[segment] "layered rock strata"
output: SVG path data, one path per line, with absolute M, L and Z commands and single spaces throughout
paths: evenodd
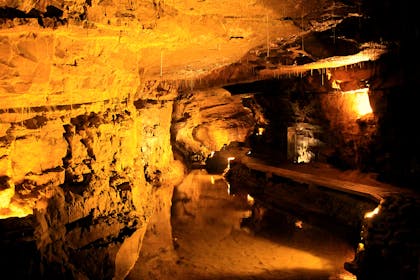
M 149 219 L 153 215 L 158 198 L 153 193 L 161 187 L 166 190 L 162 196 L 172 197 L 172 188 L 183 175 L 183 166 L 173 160 L 170 139 L 170 130 L 173 101 L 137 100 L 131 103 L 110 103 L 105 102 L 58 107 L 46 107 L 27 108 L 24 113 L 11 110 L 2 112 L 3 134 L 1 165 L 3 169 L 2 216 L 28 215 L 23 226 L 16 218 L 2 219 L 5 237 L 2 241 L 5 269 L 21 276 L 33 275 L 48 279 L 55 279 L 64 275 L 70 279 L 123 279 L 136 262 Z M 29 244 L 33 254 L 37 257 L 23 264 L 17 260 L 27 254 L 24 244 Z M 28 233 L 15 241 L 12 237 L 19 231 Z

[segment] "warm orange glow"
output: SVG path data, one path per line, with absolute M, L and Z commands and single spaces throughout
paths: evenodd
M 303 221 L 299 220 L 298 219 L 295 223 L 295 226 L 298 228 L 302 229 L 303 227 Z
M 357 277 L 354 275 L 348 272 L 343 272 L 339 274 L 338 277 L 339 280 L 357 280 Z
M 224 170 L 223 174 L 225 174 L 229 171 L 230 167 L 230 162 L 236 158 L 234 157 L 228 157 L 227 160 L 227 166 Z
M 1 208 L 0 211 L 0 219 L 3 219 L 12 217 L 16 217 L 20 218 L 33 214 L 33 209 L 30 207 L 26 205 L 21 205 L 15 202 L 11 202 L 7 208 Z
M 255 202 L 254 198 L 250 195 L 248 193 L 247 195 L 247 200 L 248 204 L 252 206 Z
M 343 94 L 345 94 L 349 96 L 351 96 L 351 101 L 350 99 L 352 109 L 356 114 L 358 118 L 359 118 L 370 113 L 372 113 L 372 107 L 371 109 L 368 93 L 368 88 L 362 88 L 364 89 L 360 89 L 351 91 L 343 92 Z
M 211 180 L 211 184 L 215 184 L 215 180 L 213 176 L 211 176 L 210 179 Z
M 367 218 L 371 218 L 378 214 L 380 210 L 380 206 L 377 207 L 373 210 L 369 212 L 365 213 L 364 217 Z
M 235 157 L 229 157 L 227 158 L 228 164 L 227 169 L 231 168 L 230 167 L 230 162 L 233 160 L 235 160 Z
M 258 127 L 258 132 L 255 134 L 261 136 L 261 134 L 262 136 L 265 130 L 264 128 L 260 127 L 259 129 Z
M 364 249 L 364 244 L 362 243 L 358 243 L 357 252 L 363 251 L 365 248 Z
M 19 203 L 17 200 L 13 199 L 14 193 L 14 186 L 13 188 L 9 188 L 0 192 L 0 219 L 3 219 L 11 217 L 20 217 L 18 218 L 24 217 L 33 213 L 32 207 L 26 204 Z
M 331 82 L 331 86 L 332 88 L 337 90 L 341 90 L 341 86 L 340 85 L 341 81 L 339 80 L 332 80 Z
M 301 65 L 282 65 L 276 69 L 265 69 L 260 71 L 260 76 L 276 76 L 289 73 L 296 74 L 304 72 L 311 70 L 317 70 L 321 73 L 323 72 L 327 72 L 327 69 L 340 67 L 352 65 L 357 65 L 364 62 L 369 61 L 373 61 L 377 59 L 384 53 L 385 53 L 385 49 L 382 45 L 378 45 L 373 43 L 368 43 L 361 47 L 365 48 L 357 54 L 342 56 L 330 57 L 313 62 Z
M 14 188 L 7 188 L 7 189 L 0 191 L 0 209 L 7 208 L 10 204 L 12 196 L 13 198 L 14 192 Z
M 15 194 L 14 184 L 9 182 L 9 186 L 8 188 L 1 191 L 0 192 L 0 219 L 3 219 L 11 217 L 24 217 L 33 213 L 32 208 L 24 204 L 20 204 L 18 201 L 13 198 Z

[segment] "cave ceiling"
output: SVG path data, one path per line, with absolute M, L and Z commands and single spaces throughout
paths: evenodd
M 49 105 L 77 104 L 124 97 L 142 92 L 144 81 L 158 80 L 171 81 L 183 81 L 187 85 L 221 86 L 234 83 L 267 79 L 313 71 L 320 71 L 375 60 L 387 50 L 382 41 L 367 34 L 360 2 L 323 0 L 304 1 L 246 0 L 180 0 L 154 1 L 112 0 L 63 1 L 57 0 L 27 1 L 2 0 L 0 4 L 0 94 L 3 100 L 1 108 L 30 107 Z

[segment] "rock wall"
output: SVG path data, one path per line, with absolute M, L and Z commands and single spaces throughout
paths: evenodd
M 188 162 L 203 161 L 210 155 L 212 151 L 219 151 L 225 146 L 235 141 L 245 142 L 254 129 L 255 121 L 251 111 L 243 105 L 243 97 L 231 95 L 228 91 L 220 88 L 203 91 L 199 91 L 187 93 L 175 106 L 172 132 L 177 149 Z
M 401 279 L 412 280 L 419 279 L 420 273 L 420 246 L 418 238 L 418 234 L 420 230 L 420 224 L 417 218 L 420 211 L 418 196 L 402 194 L 395 194 L 384 197 L 377 209 L 379 211 L 364 219 L 360 237 L 360 242 L 354 260 L 345 264 L 346 269 L 357 275 L 357 279 L 363 280 L 372 279 Z
M 330 88 L 327 93 L 319 95 L 319 102 L 321 110 L 320 116 L 325 120 L 322 124 L 324 135 L 324 140 L 327 144 L 328 148 L 325 152 L 326 160 L 337 167 L 343 169 L 356 169 L 366 172 L 377 172 L 380 170 L 373 160 L 378 156 L 378 152 L 375 148 L 381 140 L 378 137 L 378 121 L 380 117 L 371 103 L 371 97 L 374 93 L 369 87 L 372 80 L 375 69 L 374 65 L 370 63 L 364 63 L 345 68 L 333 69 L 328 71 L 328 77 L 325 82 Z
M 0 116 L 2 130 L 0 163 L 1 169 L 1 216 L 0 225 L 2 229 L 1 256 L 2 269 L 19 279 L 31 277 L 43 279 L 124 279 L 133 268 L 140 269 L 139 261 L 158 250 L 167 251 L 167 261 L 173 260 L 172 233 L 170 222 L 172 191 L 184 176 L 184 165 L 173 158 L 172 145 L 176 143 L 185 149 L 186 153 L 208 153 L 234 141 L 244 141 L 253 129 L 254 121 L 251 111 L 242 106 L 242 96 L 232 96 L 222 89 L 196 93 L 190 96 L 178 95 L 176 83 L 152 81 L 144 81 L 138 88 L 135 95 L 95 102 L 83 102 L 75 104 L 6 108 L 2 109 Z M 142 247 L 146 235 L 146 247 Z
M 417 188 L 419 174 L 418 151 L 415 147 L 417 136 L 408 132 L 417 118 L 409 115 L 414 114 L 416 101 L 412 90 L 405 87 L 402 65 L 394 55 L 388 54 L 373 62 L 364 62 L 336 68 L 322 69 L 276 79 L 228 86 L 224 88 L 235 94 L 249 94 L 245 105 L 252 110 L 259 126 L 265 129 L 261 136 L 256 131 L 248 139 L 256 155 L 280 162 L 295 159 L 286 156 L 291 143 L 288 131 L 296 132 L 298 129 L 309 134 L 307 145 L 312 156 L 310 161 L 318 161 L 331 164 L 339 169 L 353 169 L 378 174 L 378 179 L 397 185 Z M 264 118 L 264 122 L 257 121 Z
M 1 151 L 2 204 L 1 208 L 3 233 L 2 248 L 2 268 L 18 278 L 25 278 L 25 273 L 44 279 L 55 279 L 63 277 L 67 279 L 123 279 L 129 272 L 137 260 L 148 222 L 160 200 L 172 196 L 172 188 L 183 176 L 182 164 L 174 161 L 170 141 L 170 131 L 173 102 L 166 100 L 152 100 L 155 90 L 151 86 L 145 100 L 137 100 L 125 103 L 100 102 L 88 104 L 59 107 L 43 107 L 3 110 L 0 116 L 2 124 Z M 23 231 L 28 233 L 14 240 L 14 233 Z M 162 187 L 164 194 L 156 197 L 155 192 Z M 24 257 L 30 252 L 34 254 L 33 258 Z M 8 217 L 29 215 L 20 219 Z M 21 263 L 18 259 L 27 259 L 26 263 Z

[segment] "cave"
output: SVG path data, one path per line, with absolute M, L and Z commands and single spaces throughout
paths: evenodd
M 2 279 L 63 279 L 164 280 L 168 279 L 215 280 L 239 279 L 314 280 L 420 280 L 420 149 L 416 148 L 420 138 L 417 132 L 418 114 L 420 28 L 416 8 L 405 1 L 379 0 L 118 0 L 5 0 L 0 2 L 0 263 Z

